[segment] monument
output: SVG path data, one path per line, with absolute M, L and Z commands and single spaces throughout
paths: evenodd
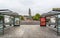
M 29 19 L 32 19 L 31 13 L 31 9 L 29 7 Z
M 31 13 L 31 9 L 29 7 L 28 12 L 28 16 L 26 15 L 24 16 L 24 20 L 28 20 L 31 21 L 32 19 Z

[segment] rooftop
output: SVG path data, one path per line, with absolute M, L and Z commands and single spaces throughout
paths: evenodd
M 50 11 L 47 13 L 45 13 L 40 16 L 44 17 L 47 16 L 56 15 L 60 14 L 60 11 Z
M 7 15 L 17 15 L 19 14 L 8 9 L 0 9 L 0 14 Z

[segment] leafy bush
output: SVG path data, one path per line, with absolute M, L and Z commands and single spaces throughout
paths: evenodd
M 3 16 L 0 16 L 0 20 L 3 19 Z
M 21 20 L 24 20 L 24 18 L 25 17 L 21 16 Z
M 39 20 L 40 18 L 40 14 L 38 12 L 34 17 L 33 15 L 33 20 Z

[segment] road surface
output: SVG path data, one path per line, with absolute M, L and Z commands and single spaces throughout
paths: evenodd
M 40 27 L 40 25 L 22 25 L 19 27 L 20 26 L 14 27 L 12 27 L 6 30 L 5 29 L 5 34 L 0 36 L 0 38 L 60 38 L 60 36 L 57 36 L 57 33 L 54 31 L 46 27 Z
M 40 25 L 40 21 L 21 21 L 20 24 L 23 25 Z

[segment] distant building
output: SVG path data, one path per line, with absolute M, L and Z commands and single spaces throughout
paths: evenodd
M 52 11 L 60 11 L 60 8 L 53 8 Z
M 29 15 L 31 18 L 31 9 L 29 7 Z
M 24 20 L 30 20 L 31 22 L 32 18 L 31 13 L 31 9 L 29 8 L 28 16 L 26 15 L 24 16 Z

